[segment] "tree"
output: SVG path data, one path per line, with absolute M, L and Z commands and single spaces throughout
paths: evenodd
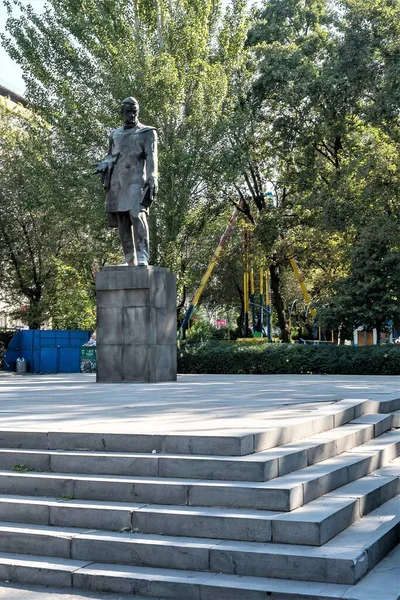
M 340 322 L 352 328 L 360 326 L 365 326 L 372 329 L 376 328 L 378 332 L 382 332 L 390 321 L 400 320 L 400 251 L 398 226 L 384 217 L 378 217 L 362 230 L 360 237 L 350 251 L 350 268 L 348 276 L 335 281 L 331 286 L 331 295 L 325 304 L 321 302 L 321 315 L 324 323 Z
M 53 329 L 69 329 L 88 330 L 95 329 L 96 323 L 96 309 L 94 287 L 93 285 L 88 285 L 86 279 L 77 269 L 59 261 L 54 261 L 56 272 L 51 288 L 49 290 L 49 314 Z
M 223 114 L 229 90 L 229 81 L 241 60 L 241 52 L 246 36 L 245 0 L 233 0 L 221 19 L 221 0 L 156 0 L 51 0 L 42 16 L 37 15 L 28 7 L 21 6 L 21 17 L 13 18 L 11 2 L 7 2 L 9 13 L 7 29 L 11 37 L 5 36 L 4 43 L 11 56 L 22 65 L 27 83 L 28 97 L 64 139 L 69 152 L 81 166 L 76 171 L 78 178 L 104 150 L 109 129 L 117 124 L 119 101 L 130 94 L 137 95 L 141 106 L 141 119 L 157 127 L 160 139 L 160 190 L 158 202 L 150 218 L 152 263 L 172 266 L 176 252 L 172 247 L 180 240 L 186 217 L 193 207 L 208 201 L 209 158 L 220 141 L 219 120 Z M 96 195 L 99 205 L 103 192 L 98 184 Z
M 268 135 L 275 162 L 276 180 L 275 184 L 277 215 L 262 216 L 260 235 L 274 251 L 278 268 L 285 268 L 284 256 L 290 248 L 298 256 L 301 266 L 313 283 L 312 297 L 326 299 L 335 280 L 353 279 L 355 266 L 362 268 L 350 249 L 355 248 L 360 252 L 372 223 L 386 223 L 386 230 L 398 227 L 399 202 L 398 181 L 398 112 L 395 108 L 398 91 L 398 75 L 400 71 L 399 34 L 399 6 L 389 0 L 383 2 L 354 0 L 332 3 L 321 0 L 294 2 L 290 0 L 267 0 L 260 11 L 259 20 L 249 33 L 249 44 L 258 60 L 258 73 L 253 86 L 253 94 L 259 108 L 257 116 L 261 130 Z M 364 310 L 360 300 L 357 305 L 361 315 L 366 313 L 368 299 L 364 288 Z M 387 245 L 387 262 L 392 265 L 394 246 Z M 277 232 L 284 233 L 284 240 L 278 241 Z M 391 288 L 390 277 L 382 288 Z M 391 294 L 391 303 L 396 302 L 396 294 Z M 394 311 L 386 306 L 386 314 Z
M 55 167 L 55 159 L 51 147 L 51 136 L 48 125 L 34 114 L 22 108 L 11 109 L 4 99 L 0 103 L 0 137 L 2 141 L 0 151 L 0 241 L 2 257 L 1 272 L 3 299 L 11 306 L 19 306 L 27 299 L 28 305 L 21 315 L 28 323 L 31 328 L 38 328 L 48 318 L 48 306 L 45 299 L 45 288 L 53 274 L 52 257 L 59 255 L 65 241 L 67 214 L 65 210 L 64 196 L 57 181 L 52 178 Z
M 10 1 L 7 49 L 24 67 L 30 97 L 57 133 L 64 159 L 74 177 L 68 181 L 83 210 L 96 216 L 85 231 L 89 239 L 95 238 L 104 249 L 112 247 L 116 236 L 106 234 L 102 224 L 102 191 L 98 182 L 88 176 L 90 163 L 101 155 L 108 129 L 116 125 L 119 99 L 138 90 L 143 111 L 142 120 L 158 126 L 161 144 L 161 188 L 157 207 L 151 213 L 153 263 L 171 267 L 178 274 L 179 304 L 182 308 L 198 282 L 192 273 L 213 254 L 214 243 L 199 243 L 198 239 L 213 240 L 207 221 L 239 202 L 243 216 L 254 225 L 254 236 L 269 267 L 279 324 L 285 341 L 289 340 L 288 310 L 291 296 L 285 289 L 292 278 L 288 256 L 294 252 L 314 300 L 327 305 L 338 290 L 334 283 L 352 278 L 361 266 L 354 252 L 363 252 L 371 223 L 385 223 L 385 231 L 399 226 L 399 140 L 400 6 L 392 0 L 265 0 L 244 42 L 250 21 L 243 0 L 232 0 L 223 16 L 219 0 L 100 0 L 52 0 L 42 17 L 21 6 L 22 16 L 13 19 Z M 395 245 L 385 245 L 388 265 L 396 251 Z M 217 286 L 208 293 L 208 302 L 214 303 Z M 86 257 L 79 272 L 90 273 Z M 391 303 L 396 303 L 396 293 L 389 293 Z M 381 289 L 391 288 L 388 279 Z M 226 274 L 231 258 L 227 253 Z M 265 192 L 273 194 L 266 202 Z
M 54 315 L 53 292 L 56 287 L 71 298 L 78 289 L 72 284 L 69 290 L 60 287 L 59 272 L 73 264 L 81 273 L 91 271 L 90 276 L 86 280 L 87 293 L 92 297 L 92 308 L 95 294 L 89 289 L 94 286 L 92 267 L 97 257 L 102 262 L 110 249 L 110 244 L 102 243 L 101 236 L 94 236 L 95 226 L 89 237 L 88 226 L 91 218 L 81 192 L 73 184 L 74 174 L 66 160 L 56 134 L 46 121 L 34 112 L 18 106 L 13 107 L 3 98 L 0 103 L 0 235 L 2 298 L 30 328 L 38 328 Z M 64 320 L 68 321 L 69 304 L 65 303 Z

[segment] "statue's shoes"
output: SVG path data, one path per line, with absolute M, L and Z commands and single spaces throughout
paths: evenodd
M 149 262 L 148 263 L 149 257 L 147 251 L 142 251 L 140 252 L 139 252 L 137 257 L 138 259 L 138 263 L 137 261 L 138 266 L 148 266 Z
M 123 262 L 116 266 L 136 266 L 135 262 L 133 260 L 131 261 L 127 261 Z

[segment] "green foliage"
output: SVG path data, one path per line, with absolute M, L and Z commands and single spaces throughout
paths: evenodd
M 65 193 L 60 185 L 60 179 L 52 177 L 60 164 L 52 149 L 50 128 L 42 119 L 33 113 L 21 108 L 12 109 L 3 98 L 0 102 L 0 136 L 2 140 L 0 170 L 0 235 L 2 294 L 2 300 L 11 306 L 21 305 L 24 301 L 28 302 L 27 309 L 20 314 L 31 326 L 38 327 L 47 317 L 47 304 L 44 298 L 44 288 L 52 276 L 52 258 L 59 253 L 66 242 L 67 233 L 68 207 L 64 201 Z
M 23 473 L 31 471 L 31 470 L 27 465 L 18 463 L 13 466 L 13 470 L 20 473 Z
M 0 150 L 0 249 L 2 257 L 0 275 L 2 281 L 1 298 L 15 317 L 19 318 L 33 328 L 37 328 L 54 316 L 56 327 L 66 327 L 73 323 L 87 327 L 89 321 L 93 323 L 94 294 L 93 289 L 93 270 L 97 263 L 103 264 L 106 256 L 112 256 L 112 244 L 105 239 L 107 235 L 99 230 L 95 214 L 90 213 L 90 203 L 85 187 L 78 189 L 74 182 L 74 174 L 63 150 L 63 144 L 56 132 L 43 118 L 33 111 L 9 104 L 4 100 L 0 100 L 0 135 L 2 142 Z
M 16 333 L 15 331 L 7 330 L 0 330 L 0 370 L 3 366 L 4 358 L 9 343 L 15 334 Z
M 216 328 L 207 322 L 198 320 L 193 322 L 190 328 L 187 330 L 185 347 L 187 348 L 193 344 L 214 340 L 228 340 L 228 328 L 224 327 Z M 234 330 L 229 332 L 231 340 L 238 338 L 238 332 L 235 327 Z
M 198 342 L 202 342 L 213 339 L 214 327 L 209 323 L 205 321 L 201 320 L 194 320 L 191 325 L 187 332 L 186 338 L 188 342 L 194 343 Z
M 221 0 L 133 0 L 106 0 L 50 0 L 44 13 L 38 16 L 28 7 L 20 6 L 20 16 L 14 17 L 11 2 L 7 2 L 9 17 L 3 42 L 10 55 L 23 67 L 29 99 L 56 131 L 73 178 L 68 183 L 71 194 L 81 199 L 78 205 L 85 211 L 86 239 L 81 235 L 74 254 L 81 252 L 83 257 L 78 263 L 70 257 L 62 262 L 67 266 L 74 266 L 90 285 L 91 274 L 86 259 L 88 245 L 93 244 L 92 260 L 100 267 L 119 245 L 115 233 L 105 233 L 104 192 L 98 180 L 89 176 L 92 163 L 105 153 L 109 130 L 120 123 L 119 104 L 122 98 L 132 94 L 138 98 L 141 108 L 140 120 L 157 126 L 160 143 L 160 192 L 150 216 L 151 263 L 171 268 L 178 276 L 178 304 L 183 307 L 198 284 L 198 263 L 207 264 L 214 248 L 204 230 L 212 215 L 224 211 L 226 199 L 221 197 L 222 180 L 212 167 L 225 142 L 225 124 L 236 102 L 236 93 L 233 83 L 245 60 L 244 46 L 248 24 L 245 0 L 232 0 L 223 9 Z
M 289 345 L 276 344 L 270 345 L 262 344 L 256 345 L 216 342 L 211 342 L 191 347 L 178 355 L 178 373 L 241 374 L 343 374 L 366 375 L 400 375 L 400 347 L 395 345 L 391 346 L 358 347 L 340 346 L 312 346 L 299 344 Z
M 265 0 L 254 26 L 249 33 L 248 43 L 258 63 L 259 70 L 253 86 L 253 96 L 259 109 L 257 116 L 258 126 L 269 138 L 275 160 L 275 206 L 259 219 L 256 232 L 260 241 L 272 257 L 280 272 L 280 290 L 285 279 L 287 251 L 293 252 L 302 270 L 313 300 L 324 307 L 324 316 L 335 328 L 351 321 L 379 324 L 397 314 L 398 296 L 397 273 L 398 255 L 399 217 L 400 213 L 398 123 L 400 57 L 399 46 L 400 6 L 390 0 L 356 0 L 296 2 L 289 0 Z M 279 232 L 285 232 L 285 240 L 279 240 Z
M 42 470 L 40 469 L 35 469 L 28 466 L 22 463 L 18 463 L 14 465 L 13 466 L 13 471 L 15 471 L 19 473 L 36 472 L 42 472 Z
M 242 200 L 242 220 L 253 223 L 253 267 L 270 268 L 277 319 L 284 340 L 289 340 L 289 310 L 294 300 L 301 304 L 300 292 L 287 258 L 294 253 L 314 303 L 320 307 L 320 319 L 335 328 L 361 322 L 378 327 L 398 314 L 398 247 L 400 217 L 400 120 L 400 4 L 391 0 L 264 0 L 261 7 L 248 15 L 245 0 L 231 0 L 224 11 L 221 0 L 50 0 L 43 16 L 22 5 L 19 18 L 12 15 L 12 2 L 6 0 L 9 16 L 4 44 L 12 57 L 23 67 L 30 101 L 47 120 L 34 125 L 44 131 L 26 151 L 26 166 L 15 153 L 15 171 L 4 176 L 7 199 L 19 185 L 21 199 L 9 219 L 19 240 L 23 198 L 32 198 L 36 228 L 44 228 L 44 213 L 54 236 L 43 236 L 41 277 L 35 276 L 27 244 L 16 250 L 25 290 L 10 257 L 4 275 L 11 279 L 14 303 L 31 294 L 26 316 L 34 325 L 50 314 L 59 323 L 91 322 L 93 299 L 93 271 L 117 254 L 117 236 L 104 228 L 103 191 L 98 180 L 89 176 L 91 163 L 104 153 L 108 130 L 119 122 L 118 105 L 122 98 L 133 93 L 141 103 L 141 120 L 157 126 L 160 137 L 160 195 L 150 215 L 153 263 L 169 267 L 178 274 L 178 302 L 181 315 L 208 264 L 235 202 Z M 210 311 L 222 306 L 239 314 L 243 305 L 243 243 L 239 230 L 231 236 L 202 300 Z M 64 300 L 55 300 L 64 280 L 76 283 Z M 271 202 L 265 202 L 265 191 L 272 192 Z M 30 220 L 23 221 L 31 239 Z M 72 314 L 63 317 L 68 304 Z
M 321 303 L 320 315 L 323 321 L 328 323 L 339 322 L 352 324 L 356 326 L 364 325 L 370 328 L 384 329 L 387 320 L 400 320 L 400 257 L 399 230 L 392 220 L 378 216 L 362 229 L 360 236 L 350 251 L 350 270 L 348 276 L 339 280 L 332 285 L 332 295 L 325 306 Z
M 16 332 L 17 331 L 13 330 L 6 329 L 4 330 L 0 330 L 0 346 L 3 344 L 6 349 L 8 348 L 8 345 L 11 340 L 14 336 Z
M 8 36 L 3 39 L 7 50 L 24 68 L 29 97 L 64 138 L 67 152 L 76 160 L 78 178 L 95 198 L 98 207 L 102 208 L 104 192 L 96 181 L 97 188 L 83 179 L 82 174 L 89 172 L 91 163 L 104 153 L 109 129 L 119 122 L 119 102 L 128 95 L 136 95 L 141 105 L 141 120 L 157 127 L 160 140 L 160 194 L 151 216 L 152 263 L 174 267 L 175 256 L 184 252 L 181 246 L 187 216 L 193 208 L 207 202 L 210 158 L 221 142 L 220 121 L 229 103 L 229 83 L 241 62 L 247 22 L 244 0 L 232 0 L 228 9 L 221 17 L 221 0 L 162 0 L 155 2 L 148 0 L 108 0 L 104 2 L 76 0 L 50 0 L 43 15 L 37 15 L 28 7 L 21 7 L 21 16 L 15 19 L 9 2 Z
M 51 297 L 49 311 L 53 329 L 91 330 L 95 329 L 96 319 L 96 308 L 94 284 L 93 277 L 89 284 L 75 268 L 66 265 L 58 261 L 54 264 L 57 271 L 54 278 L 53 287 L 50 294 Z

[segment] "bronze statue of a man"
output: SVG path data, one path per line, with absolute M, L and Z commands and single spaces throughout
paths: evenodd
M 147 218 L 149 208 L 158 190 L 158 170 L 157 133 L 155 128 L 141 124 L 138 119 L 139 113 L 139 104 L 135 98 L 129 97 L 122 101 L 120 110 L 123 118 L 123 126 L 112 131 L 109 140 L 109 147 L 107 156 L 96 165 L 96 172 L 101 174 L 103 184 L 106 191 L 106 211 L 109 226 L 118 228 L 125 257 L 125 265 L 148 265 L 149 257 L 149 234 Z

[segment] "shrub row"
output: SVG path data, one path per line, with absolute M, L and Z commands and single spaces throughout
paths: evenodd
M 208 342 L 203 344 L 188 345 L 178 352 L 178 373 L 197 374 L 340 374 L 365 375 L 400 375 L 400 345 L 360 347 L 346 346 L 319 346 L 279 344 L 251 345 L 235 343 L 213 342 Z

